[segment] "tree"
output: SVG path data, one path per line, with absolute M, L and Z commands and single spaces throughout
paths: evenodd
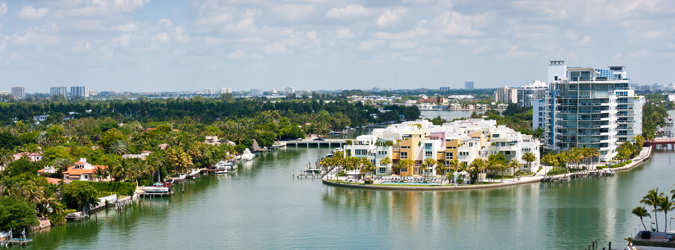
M 36 163 L 30 162 L 26 157 L 22 157 L 22 158 L 16 161 L 9 163 L 7 169 L 4 170 L 3 174 L 4 174 L 11 177 L 23 174 L 27 174 L 36 175 L 39 167 Z
M 425 173 L 433 169 L 434 167 L 437 163 L 437 161 L 432 158 L 425 158 L 423 162 L 423 169 Z
M 667 223 L 668 219 L 667 215 L 668 211 L 671 211 L 675 209 L 675 207 L 672 202 L 667 195 L 662 197 L 660 197 L 658 204 L 658 211 L 664 212 L 664 232 L 668 232 L 667 229 Z
M 527 152 L 520 158 L 523 160 L 527 162 L 528 168 L 530 172 L 533 172 L 531 167 L 531 163 L 535 161 L 536 161 L 536 157 L 533 153 L 529 152 Z
M 114 141 L 110 147 L 108 149 L 109 152 L 113 154 L 120 155 L 122 155 L 128 153 L 127 143 L 121 140 L 116 140 L 118 141 Z
M 2 197 L 0 201 L 0 230 L 5 231 L 11 228 L 15 230 L 32 226 L 38 225 L 38 221 L 36 216 L 36 212 L 33 206 L 29 203 L 19 198 L 6 197 Z
M 645 230 L 647 230 L 643 220 L 644 217 L 651 217 L 650 213 L 644 208 L 644 206 L 642 207 L 637 207 L 632 210 L 632 214 L 640 218 L 642 224 Z
M 508 163 L 508 167 L 513 169 L 513 180 L 515 181 L 516 172 L 516 168 L 518 168 L 520 164 L 517 159 L 513 159 L 509 162 Z
M 8 132 L 2 132 L 4 133 L 0 133 L 0 149 L 13 149 L 16 147 L 20 145 L 20 139 Z
M 437 174 L 441 176 L 443 175 L 443 174 L 447 169 L 447 168 L 444 163 L 440 162 L 439 162 L 436 167 L 435 169 Z M 440 178 L 441 181 L 440 185 L 442 185 L 442 178 Z
M 113 128 L 105 132 L 104 136 L 98 141 L 98 145 L 102 147 L 103 149 L 107 150 L 117 141 L 124 140 L 126 137 L 118 130 Z
M 474 184 L 478 181 L 478 173 L 482 171 L 486 165 L 486 162 L 484 161 L 480 158 L 477 158 L 473 160 L 469 166 L 469 172 L 472 180 Z
M 408 175 L 412 176 L 412 171 L 408 171 L 415 165 L 415 161 L 411 159 L 404 159 L 400 161 L 398 165 L 400 169 L 411 174 Z
M 658 220 L 656 214 L 658 212 L 657 208 L 659 204 L 661 197 L 663 197 L 663 193 L 659 193 L 657 188 L 655 189 L 651 189 L 648 193 L 648 194 L 644 196 L 642 200 L 640 200 L 640 203 L 645 205 L 652 206 L 653 208 L 652 212 L 654 212 L 655 219 L 656 223 L 656 231 L 658 231 Z
M 98 203 L 97 192 L 95 188 L 85 182 L 79 181 L 74 181 L 64 187 L 63 194 L 63 201 L 70 207 L 77 207 L 78 209 L 87 208 L 91 206 L 96 206 Z
M 551 154 L 547 154 L 542 158 L 542 162 L 547 165 L 550 166 L 556 166 L 558 161 L 558 159 L 555 155 Z M 548 171 L 546 171 L 547 173 L 548 176 Z

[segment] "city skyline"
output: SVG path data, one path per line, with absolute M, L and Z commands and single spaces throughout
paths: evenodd
M 0 61 L 4 78 L 0 83 L 0 89 L 8 90 L 13 86 L 26 86 L 26 93 L 48 93 L 51 86 L 88 86 L 92 89 L 139 92 L 154 92 L 231 88 L 235 91 L 249 91 L 254 88 L 283 90 L 287 86 L 303 89 L 360 89 L 383 88 L 402 89 L 451 87 L 462 89 L 466 81 L 475 81 L 475 88 L 493 88 L 525 85 L 533 81 L 546 79 L 545 71 L 548 60 L 566 60 L 570 66 L 583 65 L 598 67 L 606 65 L 623 65 L 630 69 L 633 83 L 666 85 L 674 80 L 665 73 L 675 52 L 673 41 L 672 2 L 647 1 L 636 4 L 631 1 L 596 2 L 580 1 L 575 4 L 551 1 L 522 2 L 416 1 L 385 2 L 371 1 L 294 1 L 281 3 L 240 1 L 170 1 L 125 0 L 121 1 L 24 1 L 20 2 L 0 1 Z M 584 12 L 574 11 L 575 6 L 583 6 Z

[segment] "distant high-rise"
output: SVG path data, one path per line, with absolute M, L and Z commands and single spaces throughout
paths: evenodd
M 70 96 L 73 97 L 79 96 L 81 97 L 88 98 L 89 96 L 89 90 L 88 86 L 71 86 Z
M 92 96 L 97 96 L 98 95 L 96 90 L 89 90 L 89 95 Z
M 232 88 L 223 88 L 225 87 L 221 88 L 220 93 L 221 94 L 232 93 Z
M 495 103 L 496 102 L 501 101 L 501 102 L 506 104 L 511 103 L 517 103 L 518 101 L 518 93 L 517 89 L 509 88 L 507 85 L 506 87 L 498 89 L 494 92 Z
M 212 95 L 216 94 L 215 91 L 215 89 L 213 88 L 206 88 L 203 90 L 203 94 L 206 95 Z
M 468 90 L 473 90 L 474 88 L 474 82 L 472 81 L 466 81 L 465 84 L 465 89 Z
M 295 93 L 295 89 L 292 87 L 286 87 L 285 89 L 285 93 L 288 94 L 290 94 Z
M 251 91 L 250 95 L 253 96 L 263 96 L 263 91 L 260 89 L 251 89 Z
M 17 99 L 21 98 L 25 98 L 25 88 L 20 86 L 16 86 L 11 88 L 12 96 Z
M 67 94 L 67 88 L 65 87 L 51 87 L 50 90 L 50 95 L 63 95 L 65 97 Z

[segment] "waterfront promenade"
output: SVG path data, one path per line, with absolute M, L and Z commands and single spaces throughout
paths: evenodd
M 494 183 L 487 183 L 475 185 L 457 185 L 448 183 L 443 185 L 413 184 L 395 185 L 397 184 L 383 185 L 378 183 L 366 185 L 362 183 L 352 183 L 346 182 L 347 177 L 333 177 L 327 176 L 322 179 L 322 183 L 333 186 L 370 189 L 383 190 L 472 190 L 479 189 L 500 188 L 518 185 L 540 182 L 547 180 L 558 181 L 567 179 L 576 173 L 546 176 L 544 172 L 549 170 L 546 167 L 532 176 L 526 176 L 514 179 L 503 179 L 503 182 L 496 180 L 490 180 Z M 652 147 L 644 147 L 639 155 L 632 159 L 631 163 L 625 166 L 616 168 L 597 170 L 595 171 L 605 171 L 618 172 L 631 170 L 640 165 L 650 158 L 652 151 Z M 443 178 L 445 183 L 447 183 L 447 178 Z M 414 177 L 417 178 L 425 178 L 423 177 Z

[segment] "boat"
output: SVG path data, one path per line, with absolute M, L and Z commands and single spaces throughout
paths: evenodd
M 171 188 L 167 187 L 164 183 L 156 183 L 152 185 L 154 186 L 142 186 L 138 188 L 140 189 L 146 193 L 169 193 L 170 189 Z
M 87 215 L 82 212 L 71 212 L 73 213 L 68 213 L 65 218 L 67 219 L 65 220 L 81 220 L 89 216 L 87 216 Z
M 186 178 L 189 179 L 196 179 L 200 177 L 201 177 L 200 170 L 198 169 L 196 170 L 194 170 L 190 173 L 186 175 Z
M 214 167 L 215 169 L 220 170 L 231 170 L 237 167 L 234 165 L 230 162 L 220 160 Z
M 213 173 L 218 174 L 227 174 L 230 172 L 227 170 L 219 170 L 221 169 L 217 170 Z
M 243 161 L 249 161 L 255 158 L 255 154 L 251 153 L 251 152 L 247 147 L 241 155 L 240 154 L 240 159 Z
M 333 131 L 329 132 L 329 135 L 341 135 L 341 132 L 339 131 Z

